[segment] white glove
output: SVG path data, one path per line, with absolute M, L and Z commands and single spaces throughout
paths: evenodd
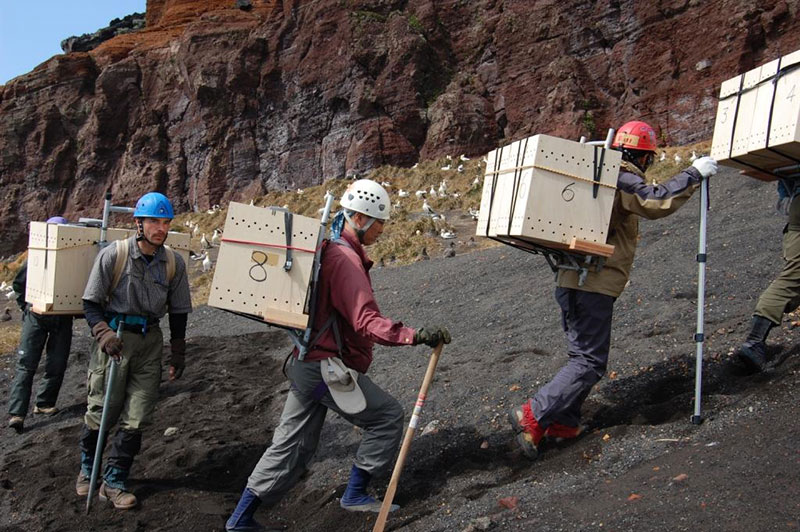
M 707 178 L 712 175 L 716 175 L 718 168 L 718 164 L 716 160 L 708 156 L 704 156 L 697 159 L 691 165 L 698 170 L 703 178 Z

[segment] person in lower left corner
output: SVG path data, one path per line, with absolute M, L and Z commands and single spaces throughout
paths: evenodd
M 56 404 L 67 366 L 71 346 L 72 336 L 73 316 L 45 315 L 35 312 L 25 300 L 27 280 L 27 261 L 22 264 L 12 283 L 13 290 L 17 295 L 17 302 L 22 312 L 22 328 L 15 375 L 9 395 L 8 408 L 9 415 L 8 426 L 19 434 L 23 432 L 25 419 L 28 413 L 34 377 L 43 352 L 46 352 L 44 374 L 39 382 L 33 410 L 34 415 L 55 415 L 58 411 Z M 68 224 L 64 217 L 56 216 L 48 219 L 46 223 L 59 224 Z
M 312 329 L 311 344 L 305 357 L 301 360 L 295 347 L 287 364 L 290 387 L 278 427 L 274 431 L 271 445 L 263 454 L 250 476 L 236 507 L 226 523 L 227 532 L 248 532 L 268 530 L 255 520 L 254 515 L 260 505 L 271 506 L 276 505 L 306 471 L 315 453 L 327 412 L 331 410 L 364 432 L 355 457 L 347 487 L 340 501 L 341 509 L 360 512 L 379 512 L 382 502 L 368 493 L 367 488 L 374 474 L 387 468 L 399 447 L 404 419 L 403 408 L 396 399 L 373 382 L 366 374 L 372 362 L 374 343 L 395 346 L 424 344 L 431 347 L 450 342 L 451 338 L 446 328 L 433 325 L 414 330 L 382 315 L 374 298 L 369 271 L 373 265 L 364 248 L 377 241 L 389 216 L 391 205 L 387 191 L 375 181 L 364 179 L 352 182 L 340 200 L 341 210 L 333 220 L 331 240 L 323 247 L 319 282 L 318 305 Z

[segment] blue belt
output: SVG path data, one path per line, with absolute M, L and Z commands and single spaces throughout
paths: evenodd
M 149 326 L 153 326 L 158 324 L 158 320 L 148 319 L 147 317 L 138 315 L 107 314 L 106 318 L 112 317 L 108 322 L 109 326 L 112 330 L 117 330 L 118 323 L 122 322 L 121 325 L 123 329 L 133 332 L 140 332 L 145 336 Z

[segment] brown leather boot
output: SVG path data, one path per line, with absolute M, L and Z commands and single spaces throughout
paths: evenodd
M 99 498 L 104 501 L 108 501 L 112 503 L 116 509 L 125 510 L 133 508 L 137 505 L 137 500 L 134 494 L 123 490 L 109 487 L 105 482 L 103 482 L 98 493 Z
M 14 430 L 19 434 L 23 433 L 24 420 L 24 416 L 10 416 L 8 423 L 8 427 Z
M 90 482 L 90 478 L 86 476 L 81 472 L 80 472 L 77 478 L 75 486 L 76 491 L 77 495 L 83 497 L 87 496 L 89 492 Z

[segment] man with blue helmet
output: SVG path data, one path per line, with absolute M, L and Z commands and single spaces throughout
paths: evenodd
M 125 486 L 135 455 L 140 451 L 142 429 L 149 425 L 157 400 L 161 374 L 162 333 L 159 326 L 160 319 L 168 312 L 171 340 L 169 380 L 179 379 L 184 369 L 185 333 L 188 313 L 192 310 L 186 267 L 181 257 L 164 245 L 174 215 L 172 205 L 162 193 L 150 192 L 140 198 L 133 213 L 138 233 L 119 245 L 110 245 L 101 250 L 95 261 L 83 295 L 85 317 L 94 337 L 89 365 L 88 403 L 80 438 L 81 468 L 76 484 L 76 492 L 84 497 L 88 493 L 106 390 L 110 389 L 109 405 L 111 418 L 108 426 L 119 423 L 102 476 L 103 481 L 98 492 L 100 498 L 110 502 L 118 509 L 128 509 L 137 505 L 137 499 Z M 119 364 L 114 382 L 109 385 L 105 376 L 112 358 Z M 114 277 L 118 259 L 123 262 L 120 275 Z M 115 330 L 122 327 L 122 336 L 118 337 Z
M 8 426 L 18 433 L 22 432 L 25 418 L 28 412 L 34 376 L 42 354 L 46 350 L 44 374 L 39 383 L 33 413 L 43 415 L 55 415 L 59 410 L 55 407 L 66 369 L 71 345 L 73 316 L 41 315 L 33 311 L 25 300 L 27 273 L 27 260 L 19 269 L 12 284 L 13 289 L 17 295 L 17 302 L 22 312 L 22 327 L 17 364 L 8 402 L 9 416 Z M 55 216 L 46 221 L 51 224 L 67 224 L 65 217 Z

